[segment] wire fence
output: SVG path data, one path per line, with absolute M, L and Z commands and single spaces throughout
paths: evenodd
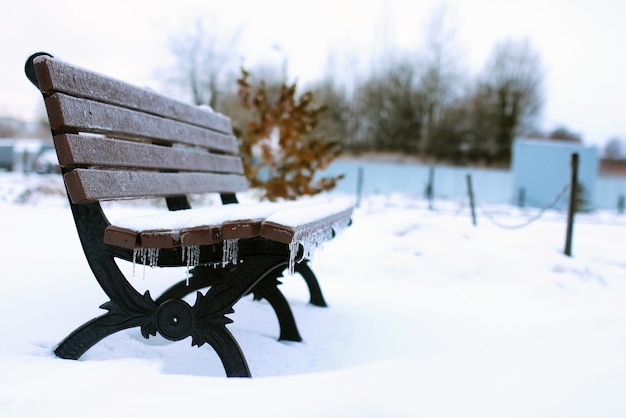
M 557 204 L 570 189 L 570 185 L 565 185 L 545 207 L 540 208 L 538 212 L 520 224 L 512 225 L 506 225 L 497 220 L 493 213 L 489 212 L 481 205 L 477 204 L 475 205 L 483 216 L 487 218 L 491 223 L 500 228 L 507 229 L 518 229 L 526 227 L 542 218 L 547 211 L 554 208 Z

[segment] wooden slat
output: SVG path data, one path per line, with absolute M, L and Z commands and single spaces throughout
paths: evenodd
M 133 109 L 145 111 L 153 114 L 194 124 L 228 134 L 232 133 L 230 119 L 223 115 L 206 111 L 195 106 L 191 106 L 159 94 L 153 91 L 135 86 L 98 73 L 81 68 L 47 56 L 37 57 L 34 62 L 40 89 L 43 93 L 51 94 L 57 91 L 66 93 L 73 96 L 84 97 Z
M 193 246 L 208 245 L 219 243 L 223 241 L 221 234 L 221 230 L 220 226 L 200 226 L 198 227 L 192 227 L 183 229 L 180 231 L 181 245 L 187 247 Z
M 166 248 L 185 247 L 218 244 L 225 240 L 240 239 L 247 239 L 259 236 L 287 244 L 300 241 L 334 227 L 338 223 L 348 224 L 352 213 L 352 207 L 339 210 L 335 213 L 323 212 L 318 219 L 297 225 L 283 224 L 262 219 L 248 219 L 228 220 L 212 225 L 191 225 L 178 229 L 164 229 L 132 230 L 116 226 L 110 226 L 106 229 L 104 241 L 108 244 L 130 249 L 143 248 Z M 318 207 L 301 207 L 288 210 L 297 212 L 303 209 L 316 211 Z
M 245 220 L 233 222 L 223 222 L 221 230 L 223 239 L 244 239 L 256 237 L 260 235 L 262 219 L 255 220 Z
M 86 135 L 65 134 L 55 136 L 54 142 L 61 167 L 81 166 L 122 167 L 152 169 L 190 171 L 200 171 L 243 174 L 243 166 L 240 157 L 213 154 L 199 150 L 175 148 L 111 139 Z
M 62 133 L 76 133 L 81 132 L 102 134 L 134 138 L 142 138 L 170 143 L 179 143 L 187 145 L 204 147 L 208 149 L 234 154 L 238 153 L 238 146 L 235 137 L 218 133 L 180 122 L 102 103 L 90 101 L 69 96 L 58 93 L 45 99 L 50 125 L 53 130 Z
M 288 244 L 313 235 L 318 232 L 331 228 L 337 223 L 349 223 L 353 210 L 352 206 L 331 214 L 323 214 L 317 219 L 297 224 L 290 224 L 275 222 L 268 218 L 262 222 L 261 227 L 260 236 L 272 240 Z M 298 212 L 306 208 L 297 208 L 290 211 Z M 310 207 L 314 210 L 314 206 Z M 310 208 L 305 209 L 310 210 Z
M 110 225 L 105 229 L 104 238 L 103 240 L 106 244 L 128 249 L 149 248 L 174 248 L 182 246 L 179 231 L 168 230 L 148 231 L 135 231 Z
M 69 195 L 73 203 L 84 203 L 102 200 L 132 198 L 177 196 L 186 194 L 215 193 L 237 193 L 247 189 L 247 182 L 244 176 L 229 174 L 199 173 L 165 173 L 138 171 L 114 171 L 90 169 L 76 169 L 64 175 Z
M 181 238 L 181 246 L 207 245 L 219 243 L 225 240 L 242 239 L 257 237 L 260 232 L 262 219 L 245 219 L 241 220 L 224 221 L 221 225 L 192 227 L 181 229 L 179 233 Z
M 105 242 L 111 244 L 127 248 L 139 248 L 137 247 L 127 247 L 138 242 L 140 247 L 147 248 L 167 248 L 209 245 L 220 243 L 227 239 L 242 239 L 255 237 L 259 235 L 262 219 L 254 220 L 231 221 L 225 222 L 221 225 L 193 226 L 179 230 L 170 230 L 142 231 L 136 232 L 125 229 L 114 227 L 107 228 L 108 236 L 105 233 Z M 135 240 L 131 239 L 134 234 Z
M 140 242 L 142 248 L 175 248 L 181 246 L 180 234 L 176 231 L 167 230 L 165 231 L 145 231 L 140 234 Z
M 103 241 L 107 244 L 112 245 L 123 248 L 132 249 L 136 249 L 141 247 L 139 233 L 127 229 L 110 226 L 105 229 L 104 237 Z
M 292 226 L 288 226 L 271 222 L 263 222 L 261 226 L 261 230 L 260 235 L 264 238 L 283 243 L 289 244 L 294 242 L 294 237 L 297 232 L 297 228 Z

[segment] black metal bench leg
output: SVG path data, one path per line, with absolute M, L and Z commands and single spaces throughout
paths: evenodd
M 277 287 L 280 283 L 275 276 L 271 275 L 264 279 L 253 289 L 254 299 L 258 300 L 262 298 L 266 299 L 270 304 L 275 312 L 279 322 L 280 330 L 279 340 L 300 342 L 302 339 L 298 330 L 294 316 L 289 304 L 283 294 Z M 279 275 L 282 271 L 282 269 L 278 273 Z
M 301 275 L 305 281 L 309 290 L 310 296 L 310 303 L 316 306 L 322 307 L 326 307 L 328 306 L 324 298 L 318 281 L 315 275 L 309 266 L 307 260 L 297 264 L 294 270 Z
M 212 334 L 210 338 L 207 338 L 208 342 L 218 355 L 221 361 L 227 377 L 251 377 L 251 373 L 244 355 L 239 345 L 234 337 L 225 326 L 212 328 Z
M 242 297 L 252 292 L 262 282 L 272 280 L 276 281 L 276 274 L 280 274 L 284 269 L 286 261 L 284 256 L 259 255 L 247 257 L 244 262 L 226 267 L 223 279 L 219 283 L 212 285 L 206 293 L 197 292 L 196 302 L 192 308 L 184 301 L 177 299 L 171 299 L 162 303 L 156 315 L 156 323 L 158 331 L 167 338 L 174 340 L 192 336 L 192 345 L 201 346 L 205 343 L 210 344 L 219 356 L 229 377 L 242 377 L 251 376 L 243 353 L 232 335 L 226 328 L 226 324 L 233 322 L 226 316 L 233 312 L 233 306 Z M 200 275 L 211 271 L 205 268 L 196 268 L 194 273 Z
M 54 351 L 57 356 L 64 359 L 70 359 L 75 360 L 79 358 L 88 350 L 97 343 L 106 337 L 122 330 L 138 326 L 144 321 L 134 321 L 124 320 L 118 314 L 107 313 L 86 323 L 74 331 L 58 344 Z

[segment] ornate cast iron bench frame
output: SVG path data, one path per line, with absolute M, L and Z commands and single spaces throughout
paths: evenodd
M 312 305 L 326 306 L 317 279 L 307 263 L 305 243 L 309 239 L 332 238 L 339 227 L 350 224 L 353 207 L 322 204 L 311 208 L 306 205 L 282 209 L 300 214 L 304 221 L 297 223 L 281 222 L 281 216 L 266 207 L 246 213 L 235 196 L 248 188 L 229 118 L 64 62 L 46 53 L 36 53 L 26 61 L 26 76 L 43 94 L 56 151 L 64 178 L 70 206 L 85 256 L 96 279 L 110 301 L 100 306 L 107 311 L 76 329 L 55 348 L 54 353 L 61 358 L 77 359 L 100 340 L 121 330 L 138 327 L 145 338 L 159 334 L 173 342 L 192 337 L 192 345 L 201 346 L 207 342 L 219 356 L 228 377 L 250 377 L 250 371 L 243 353 L 234 337 L 225 326 L 233 321 L 227 317 L 240 297 L 252 293 L 255 299 L 265 298 L 275 310 L 280 326 L 280 339 L 297 341 L 301 338 L 288 302 L 277 286 L 284 271 L 290 267 L 303 277 L 309 289 Z M 192 210 L 188 194 L 218 193 L 224 206 L 216 207 L 227 214 L 215 220 L 177 227 L 139 229 L 111 225 L 102 208 L 100 201 L 136 198 L 163 197 L 171 214 Z M 157 267 L 191 266 L 188 278 L 179 281 L 154 300 L 148 290 L 142 295 L 130 284 L 115 262 L 116 258 L 131 262 L 151 251 L 150 264 Z M 196 303 L 192 306 L 181 298 L 196 291 Z M 237 250 L 225 260 L 225 253 L 234 242 Z

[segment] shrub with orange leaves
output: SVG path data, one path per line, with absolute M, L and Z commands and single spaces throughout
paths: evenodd
M 340 153 L 339 142 L 328 141 L 314 132 L 320 117 L 327 107 L 315 105 L 313 92 L 306 92 L 296 98 L 296 83 L 289 85 L 282 83 L 275 101 L 270 100 L 265 82 L 261 81 L 255 88 L 250 84 L 248 71 L 242 69 L 242 75 L 237 81 L 239 90 L 238 95 L 244 108 L 250 112 L 250 118 L 240 135 L 240 147 L 246 175 L 252 187 L 261 189 L 264 193 L 263 198 L 272 201 L 283 199 L 291 200 L 304 195 L 314 195 L 333 188 L 343 176 L 315 178 L 316 172 L 326 169 L 329 165 Z

